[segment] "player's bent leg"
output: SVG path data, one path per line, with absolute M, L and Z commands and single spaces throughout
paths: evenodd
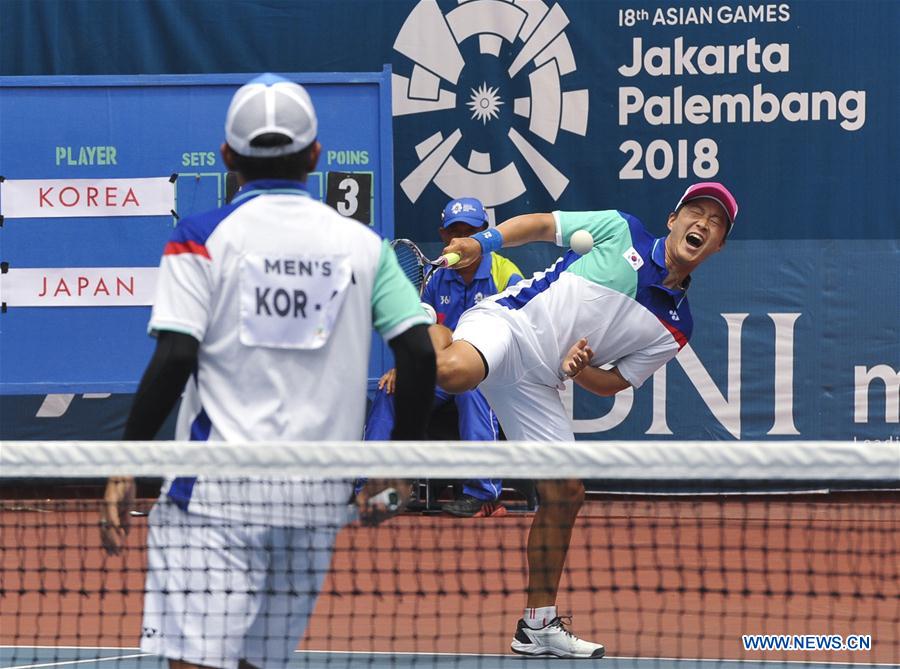
M 446 327 L 439 325 L 433 325 L 428 329 L 436 353 L 437 371 L 436 384 L 449 393 L 459 393 L 474 389 L 485 377 L 487 372 L 483 357 L 473 345 L 464 341 L 453 341 L 451 331 Z
M 452 343 L 452 331 L 445 326 L 439 324 L 435 324 L 430 326 L 428 331 L 434 348 L 437 353 L 449 347 Z

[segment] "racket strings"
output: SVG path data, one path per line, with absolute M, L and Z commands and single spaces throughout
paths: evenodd
M 420 293 L 424 285 L 425 274 L 423 259 L 419 257 L 414 250 L 405 244 L 400 243 L 393 246 L 401 269 L 405 275 Z

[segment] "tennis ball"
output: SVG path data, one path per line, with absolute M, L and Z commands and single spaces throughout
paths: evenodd
M 586 230 L 578 230 L 572 234 L 570 240 L 570 246 L 573 251 L 580 255 L 586 255 L 593 247 L 594 241 L 591 233 Z

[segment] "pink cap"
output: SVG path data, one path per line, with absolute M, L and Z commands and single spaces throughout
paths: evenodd
M 707 198 L 712 199 L 720 204 L 725 211 L 729 219 L 729 233 L 733 227 L 738 211 L 738 205 L 734 197 L 723 184 L 716 182 L 701 182 L 689 186 L 677 204 L 676 209 L 685 203 L 691 200 L 701 198 Z

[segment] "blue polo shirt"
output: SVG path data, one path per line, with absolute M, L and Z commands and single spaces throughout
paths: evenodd
M 493 252 L 483 257 L 470 284 L 466 285 L 457 271 L 445 268 L 436 270 L 431 276 L 422 296 L 422 301 L 429 303 L 435 308 L 439 323 L 454 329 L 462 313 L 485 298 L 504 290 L 522 279 L 521 271 L 514 263 Z M 496 440 L 499 426 L 487 402 L 478 390 L 452 395 L 436 387 L 435 404 L 440 405 L 451 401 L 458 405 L 460 440 L 488 441 Z M 366 440 L 377 441 L 389 439 L 394 422 L 394 397 L 380 390 L 375 393 L 371 412 L 367 421 L 365 435 Z M 466 480 L 463 487 L 464 493 L 485 501 L 498 499 L 502 488 L 502 481 L 492 479 Z
M 471 284 L 466 285 L 458 272 L 450 268 L 437 269 L 431 276 L 422 295 L 422 301 L 427 302 L 435 309 L 439 323 L 455 330 L 458 321 L 463 312 L 480 302 L 484 298 L 498 293 L 522 280 L 521 270 L 511 261 L 495 253 L 491 253 L 482 257 Z

